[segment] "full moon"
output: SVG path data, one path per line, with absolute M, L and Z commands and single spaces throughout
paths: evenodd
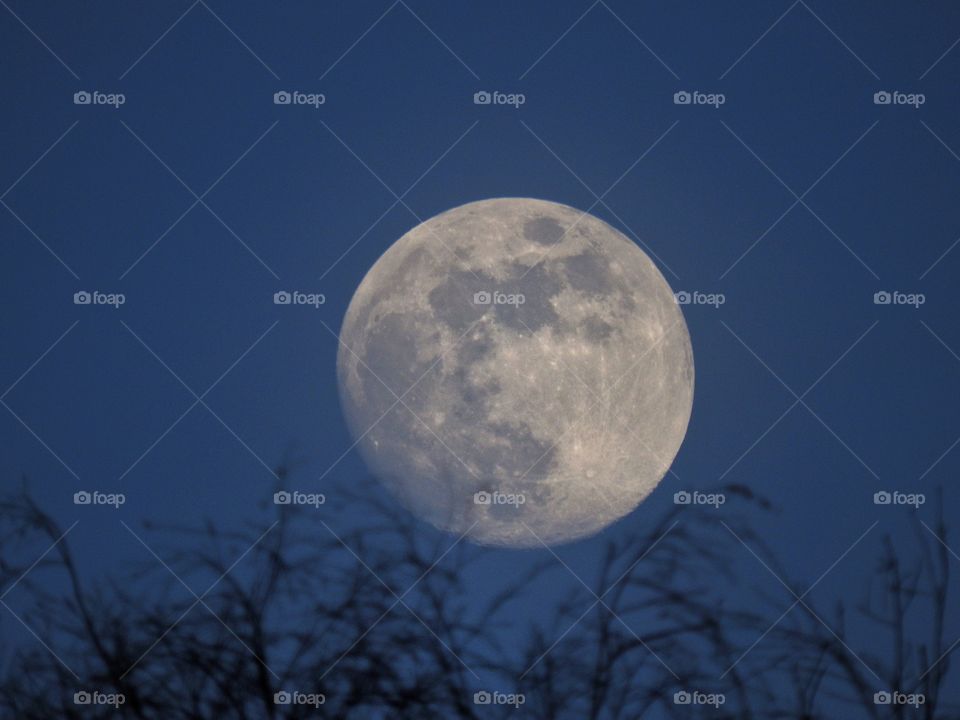
M 337 366 L 341 403 L 352 435 L 372 473 L 414 514 L 438 527 L 481 544 L 520 548 L 568 542 L 594 534 L 635 509 L 653 491 L 671 465 L 685 435 L 692 406 L 694 371 L 689 332 L 668 283 L 645 253 L 621 233 L 599 219 L 565 205 L 535 199 L 501 198 L 470 203 L 437 215 L 407 232 L 370 268 L 351 301 L 341 330 Z

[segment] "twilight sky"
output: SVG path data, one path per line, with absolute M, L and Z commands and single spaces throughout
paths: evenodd
M 723 293 L 724 304 L 683 307 L 694 350 L 696 382 L 692 421 L 672 472 L 642 507 L 600 535 L 557 550 L 572 571 L 588 577 L 605 542 L 670 507 L 675 492 L 737 482 L 769 498 L 777 509 L 753 522 L 801 586 L 823 578 L 812 595 L 853 597 L 879 556 L 881 532 L 906 537 L 911 512 L 932 523 L 934 491 L 943 486 L 946 516 L 960 509 L 954 478 L 960 470 L 960 327 L 957 323 L 960 225 L 959 6 L 950 2 L 780 2 L 639 4 L 619 1 L 260 3 L 34 3 L 6 0 L 0 10 L 0 200 L 0 489 L 21 483 L 64 524 L 87 572 L 104 575 L 149 557 L 121 523 L 214 521 L 224 525 L 260 518 L 279 484 L 273 469 L 293 459 L 298 490 L 329 493 L 342 481 L 382 494 L 355 453 L 338 405 L 335 368 L 338 330 L 353 292 L 375 260 L 409 228 L 446 209 L 488 197 L 519 196 L 554 200 L 593 213 L 641 244 L 676 291 Z M 472 579 L 479 597 L 542 557 L 535 551 L 493 551 Z M 578 582 L 559 564 L 532 592 L 530 615 Z M 874 505 L 875 491 L 925 492 L 928 502 L 918 510 Z M 73 505 L 79 490 L 125 493 L 121 510 Z M 765 591 L 793 600 L 745 549 L 741 560 Z M 324 294 L 320 307 L 274 305 L 273 293 L 284 290 Z M 123 306 L 73 304 L 79 291 L 124 294 Z M 524 105 L 476 105 L 478 91 L 524 94 Z M 323 94 L 324 104 L 274 104 L 278 91 Z M 722 93 L 723 105 L 675 103 L 675 92 Z M 0 608 L 0 635 L 35 642 L 10 615 Z M 123 95 L 123 105 L 74 103 L 81 91 Z M 349 506 L 325 519 L 335 531 L 364 520 Z M 960 616 L 947 617 L 947 637 L 960 637 Z M 874 303 L 877 292 L 904 293 L 888 305 Z M 919 293 L 924 304 L 896 304 Z M 960 536 L 942 539 L 960 553 Z

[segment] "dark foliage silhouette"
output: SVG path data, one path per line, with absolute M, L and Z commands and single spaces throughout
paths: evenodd
M 82 577 L 67 536 L 36 561 L 65 531 L 24 491 L 1 500 L 0 592 L 16 584 L 32 601 L 21 618 L 39 640 L 8 648 L 0 683 L 0 717 L 24 719 L 123 717 L 139 718 L 460 717 L 614 718 L 663 717 L 814 718 L 959 717 L 943 696 L 953 646 L 945 636 L 951 560 L 943 518 L 933 527 L 915 523 L 914 541 L 904 548 L 885 537 L 883 553 L 858 604 L 837 600 L 830 609 L 816 604 L 803 583 L 795 584 L 743 517 L 770 509 L 742 486 L 720 488 L 746 510 L 739 515 L 678 505 L 652 525 L 609 542 L 593 577 L 577 583 L 568 598 L 536 599 L 539 576 L 567 570 L 557 554 L 543 549 L 530 575 L 492 598 L 482 613 L 467 612 L 472 589 L 463 576 L 488 551 L 446 535 L 431 545 L 405 512 L 357 491 L 341 490 L 336 499 L 369 508 L 366 526 L 335 533 L 324 514 L 271 503 L 268 522 L 237 530 L 203 527 L 127 528 L 149 550 L 149 562 L 100 584 Z M 520 707 L 475 704 L 473 694 L 493 679 L 525 697 Z M 920 707 L 875 704 L 874 693 L 882 689 L 924 694 Z M 122 707 L 76 704 L 74 693 L 93 690 L 124 695 Z M 720 706 L 676 704 L 674 693 L 687 691 L 724 696 Z M 532 596 L 543 609 L 540 623 L 520 622 L 514 607 Z M 301 703 L 277 703 L 277 692 L 301 692 Z M 494 625 L 523 646 L 504 647 Z

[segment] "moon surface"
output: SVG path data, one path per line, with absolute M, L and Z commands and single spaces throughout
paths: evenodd
M 692 406 L 694 370 L 688 330 L 668 283 L 642 249 L 600 219 L 562 204 L 527 198 L 499 198 L 470 203 L 437 215 L 404 234 L 370 269 L 351 300 L 341 331 L 337 367 L 341 403 L 352 435 L 372 473 L 414 514 L 440 528 L 481 544 L 520 548 L 563 543 L 594 534 L 630 512 L 653 491 L 672 463 L 686 432 Z

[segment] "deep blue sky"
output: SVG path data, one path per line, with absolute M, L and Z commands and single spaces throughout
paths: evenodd
M 364 472 L 354 453 L 322 477 L 351 443 L 339 411 L 335 379 L 336 333 L 356 285 L 382 252 L 419 220 L 472 200 L 500 196 L 537 196 L 593 212 L 648 248 L 673 289 L 724 293 L 724 306 L 684 308 L 694 348 L 697 387 L 690 429 L 673 469 L 649 501 L 604 534 L 560 550 L 573 569 L 588 574 L 604 541 L 667 507 L 674 492 L 734 480 L 772 498 L 780 512 L 756 522 L 797 579 L 815 580 L 874 521 L 896 535 L 905 511 L 873 506 L 872 494 L 882 488 L 929 493 L 943 485 L 948 516 L 959 508 L 954 479 L 960 467 L 960 327 L 957 323 L 960 220 L 959 46 L 960 6 L 951 2 L 756 2 L 728 3 L 532 2 L 168 3 L 8 3 L 0 11 L 0 195 L 0 391 L 7 409 L 0 407 L 0 487 L 27 476 L 33 493 L 66 525 L 81 519 L 71 536 L 91 569 L 144 557 L 119 521 L 255 518 L 277 483 L 269 470 L 288 452 L 302 460 L 298 485 L 319 491 Z M 877 531 L 817 588 L 827 596 L 856 589 L 855 575 L 878 558 Z M 125 492 L 129 501 L 120 514 L 74 507 L 71 494 L 80 488 Z M 271 294 L 284 289 L 326 294 L 320 310 L 274 306 Z M 273 105 L 278 89 L 326 94 L 320 109 Z M 522 108 L 473 105 L 478 89 L 525 93 Z M 122 309 L 73 305 L 78 290 L 125 293 Z M 79 90 L 125 93 L 120 109 L 72 104 Z M 679 90 L 725 93 L 720 109 L 673 104 Z M 922 308 L 874 305 L 875 291 L 924 293 Z M 875 91 L 925 94 L 921 108 L 873 104 Z M 270 330 L 204 399 L 155 444 L 195 400 L 183 383 L 200 395 Z M 532 554 L 496 551 L 497 562 L 520 570 Z M 791 404 L 832 367 L 807 396 L 770 430 Z M 774 592 L 777 582 L 758 568 L 758 581 Z M 947 637 L 960 636 L 960 617 L 951 617 Z

